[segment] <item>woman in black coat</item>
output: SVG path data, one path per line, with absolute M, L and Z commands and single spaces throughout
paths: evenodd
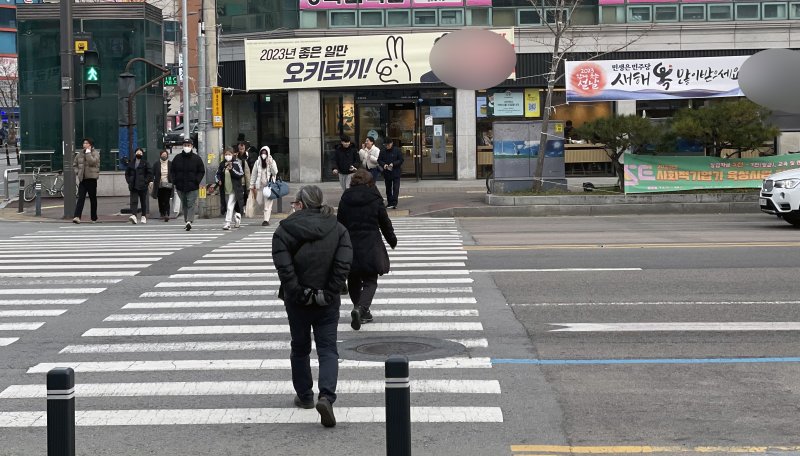
M 350 188 L 343 193 L 338 210 L 337 220 L 348 229 L 353 247 L 353 259 L 348 279 L 349 294 L 354 307 L 351 313 L 351 327 L 355 330 L 359 330 L 362 324 L 373 321 L 370 307 L 377 288 L 378 276 L 388 273 L 390 269 L 389 257 L 381 237 L 381 233 L 393 250 L 397 246 L 397 240 L 381 196 L 369 171 L 361 169 L 353 174 Z

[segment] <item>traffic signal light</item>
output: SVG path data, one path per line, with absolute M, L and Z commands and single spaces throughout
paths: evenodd
M 101 96 L 100 75 L 100 68 L 99 55 L 97 51 L 86 50 L 83 55 L 83 70 L 84 92 L 84 99 L 93 99 Z
M 136 125 L 136 111 L 135 96 L 131 98 L 131 94 L 136 90 L 136 85 L 135 76 L 130 73 L 121 73 L 118 78 L 118 118 L 120 126 Z M 129 107 L 131 115 L 129 117 Z

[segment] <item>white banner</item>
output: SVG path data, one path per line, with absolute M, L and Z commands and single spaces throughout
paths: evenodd
M 406 34 L 342 37 L 326 37 L 271 40 L 245 40 L 246 87 L 248 91 L 259 90 L 294 89 L 358 86 L 387 86 L 404 84 L 433 83 L 440 82 L 430 69 L 429 56 L 435 41 L 447 33 L 416 33 Z M 513 29 L 492 30 L 503 36 L 513 45 L 514 41 Z
M 602 60 L 566 62 L 565 69 L 565 81 L 568 102 L 593 101 L 638 100 L 689 98 L 728 97 L 743 96 L 738 84 L 738 74 L 740 66 L 749 56 L 634 60 Z

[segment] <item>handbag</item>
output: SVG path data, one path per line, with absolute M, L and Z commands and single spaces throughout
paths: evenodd
M 176 216 L 180 213 L 181 209 L 181 200 L 177 191 L 174 191 L 173 194 L 172 208 L 173 212 Z
M 270 185 L 265 185 L 262 190 L 262 193 L 264 200 L 268 199 L 272 199 L 271 194 L 272 196 L 272 192 L 269 186 Z
M 257 205 L 256 198 L 248 198 L 245 208 L 244 214 L 245 218 L 252 218 L 255 216 L 255 212 L 256 206 Z
M 288 184 L 283 181 L 279 176 L 276 180 L 271 181 L 267 184 L 270 189 L 271 193 L 268 199 L 276 199 L 285 196 L 289 193 L 289 188 Z

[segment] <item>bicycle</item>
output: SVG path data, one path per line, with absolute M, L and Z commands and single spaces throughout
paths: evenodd
M 33 201 L 36 196 L 36 184 L 42 183 L 41 171 L 44 166 L 45 165 L 34 168 L 33 173 L 33 182 L 25 186 L 23 195 L 24 201 L 29 202 Z M 42 184 L 42 192 L 46 192 L 50 196 L 54 196 L 63 197 L 64 180 L 61 172 L 55 174 L 55 177 L 49 187 Z

